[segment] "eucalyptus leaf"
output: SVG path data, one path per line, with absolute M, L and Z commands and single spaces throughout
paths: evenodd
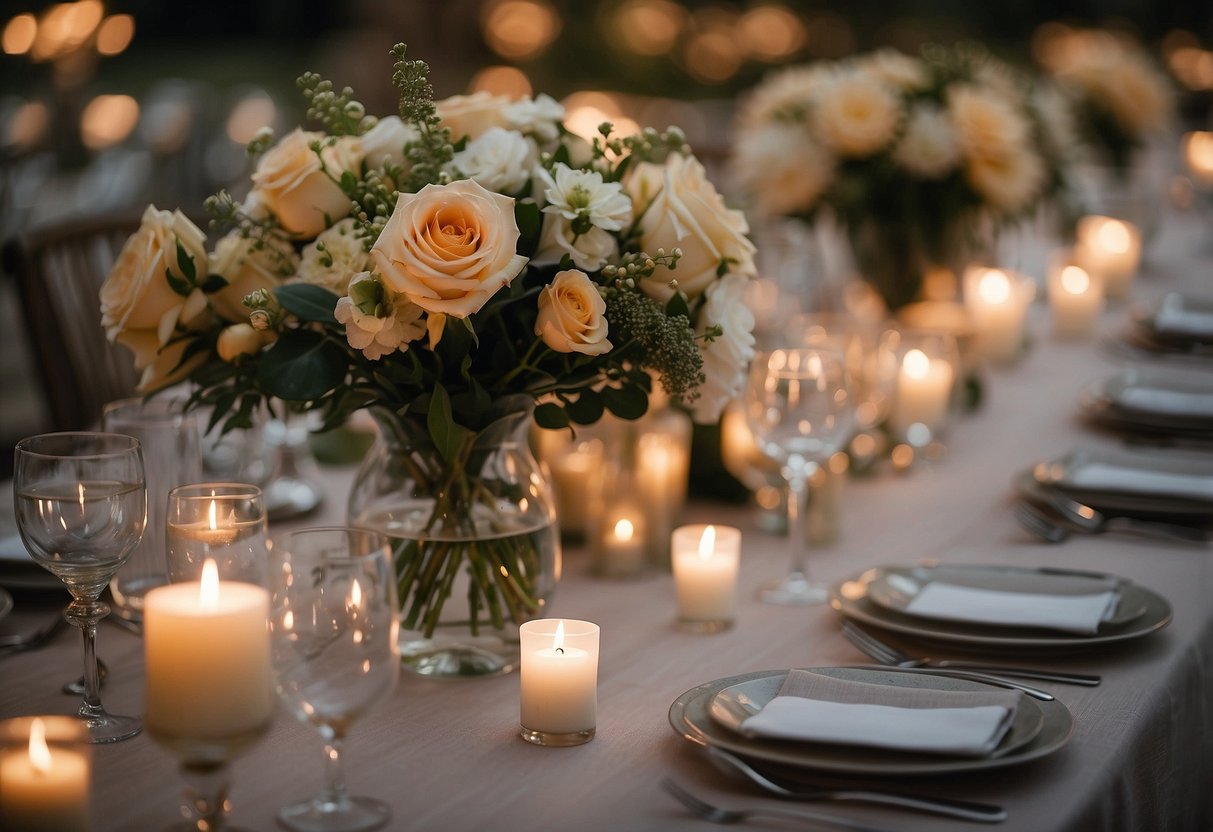
M 591 424 L 597 421 L 602 415 L 604 411 L 604 402 L 599 393 L 591 389 L 586 389 L 581 391 L 577 398 L 566 405 L 565 410 L 572 421 L 582 424 Z
M 623 419 L 634 420 L 644 415 L 648 408 L 648 395 L 641 389 L 633 385 L 627 385 L 621 388 L 605 387 L 600 391 L 601 401 L 611 413 Z
M 329 392 L 345 380 L 347 368 L 347 354 L 335 343 L 319 333 L 308 330 L 291 330 L 283 333 L 272 347 L 264 352 L 258 367 L 258 383 L 269 394 L 288 401 L 311 401 Z
M 309 284 L 297 283 L 279 286 L 274 291 L 275 296 L 284 309 L 304 321 L 332 324 L 337 324 L 334 312 L 339 297 L 325 288 Z
M 445 461 L 450 462 L 456 458 L 461 447 L 468 438 L 470 431 L 454 422 L 450 398 L 446 389 L 440 384 L 435 386 L 427 417 L 427 429 L 435 446 Z

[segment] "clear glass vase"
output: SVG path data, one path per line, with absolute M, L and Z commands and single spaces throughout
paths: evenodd
M 511 672 L 518 667 L 520 623 L 541 616 L 560 575 L 561 548 L 550 484 L 526 442 L 532 408 L 527 404 L 497 404 L 498 417 L 477 433 L 467 432 L 438 450 L 423 419 L 382 409 L 372 412 L 381 433 L 358 471 L 350 495 L 347 512 L 349 524 L 385 533 L 393 543 L 402 619 L 400 644 L 403 667 L 421 675 L 436 677 L 476 677 Z

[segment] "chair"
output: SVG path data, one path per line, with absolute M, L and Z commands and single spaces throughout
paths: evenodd
M 108 341 L 100 323 L 99 290 L 127 237 L 139 227 L 141 214 L 136 212 L 74 219 L 18 235 L 7 242 L 2 253 L 6 272 L 14 278 L 40 382 L 54 430 L 78 430 L 97 425 L 104 403 L 132 395 L 138 380 L 130 350 Z

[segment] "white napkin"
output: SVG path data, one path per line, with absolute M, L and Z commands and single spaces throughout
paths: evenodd
M 1206 416 L 1213 419 L 1213 393 L 1201 393 L 1132 386 L 1121 391 L 1116 398 L 1116 403 L 1123 407 L 1155 413 L 1180 416 Z
M 1199 337 L 1213 335 L 1213 315 L 1208 312 L 1192 310 L 1185 308 L 1181 305 L 1175 305 L 1164 302 L 1160 307 L 1154 317 L 1153 324 L 1156 331 L 1169 334 L 1187 335 Z
M 1105 463 L 1094 462 L 1077 467 L 1065 484 L 1074 487 L 1121 492 L 1171 496 L 1213 500 L 1213 471 L 1206 475 L 1162 471 Z
M 1023 694 L 1016 691 L 947 691 L 889 686 L 841 680 L 809 671 L 792 669 L 776 697 L 742 723 L 741 730 L 747 736 L 874 747 L 965 756 L 984 756 L 996 749 L 1012 723 Z
M 999 625 L 1040 627 L 1086 635 L 1096 633 L 1100 623 L 1112 615 L 1120 598 L 1116 590 L 1068 595 L 991 590 L 932 581 L 912 598 L 904 610 L 910 614 L 944 620 Z

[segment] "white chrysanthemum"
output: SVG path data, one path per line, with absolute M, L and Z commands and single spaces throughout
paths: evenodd
M 770 75 L 739 104 L 738 124 L 755 126 L 774 120 L 789 120 L 796 114 L 804 112 L 809 102 L 826 77 L 827 71 L 818 66 L 800 66 L 781 70 Z
M 889 85 L 909 90 L 917 90 L 925 88 L 930 83 L 930 76 L 923 60 L 912 57 L 893 49 L 884 48 L 876 51 L 858 60 L 858 65 L 862 70 L 872 74 Z
M 566 254 L 570 256 L 577 268 L 587 272 L 594 272 L 601 268 L 618 253 L 618 244 L 614 235 L 593 225 L 585 233 L 577 234 L 573 231 L 573 224 L 562 215 L 549 213 L 545 216 L 538 251 L 531 261 L 535 266 L 555 265 L 560 263 Z
M 632 201 L 618 182 L 604 182 L 602 175 L 594 171 L 575 170 L 559 162 L 554 168 L 554 176 L 545 171 L 539 171 L 539 177 L 545 186 L 544 196 L 548 204 L 542 211 L 551 214 L 558 214 L 571 222 L 579 219 L 586 220 L 593 226 L 608 231 L 619 231 L 632 220 Z
M 801 213 L 811 210 L 833 181 L 835 166 L 833 157 L 814 140 L 801 125 L 773 123 L 737 136 L 732 164 L 732 173 L 739 187 L 751 197 L 757 213 L 767 217 Z
M 1029 124 L 1023 115 L 1013 104 L 990 89 L 971 85 L 957 85 L 948 90 L 948 113 L 962 151 L 967 158 L 978 156 L 1004 155 L 1017 152 L 1026 146 L 1029 135 Z
M 990 204 L 1004 213 L 1014 213 L 1028 206 L 1039 194 L 1045 181 L 1045 167 L 1040 157 L 1030 148 L 1025 147 L 1009 152 L 990 154 L 979 154 L 969 158 L 965 166 L 966 177 L 975 190 Z
M 871 155 L 887 147 L 895 135 L 903 114 L 898 96 L 888 84 L 868 73 L 854 70 L 844 70 L 835 73 L 819 90 L 814 99 L 814 124 L 818 137 L 828 148 L 845 157 L 862 157 Z
M 345 325 L 347 340 L 352 347 L 361 351 L 368 360 L 377 360 L 398 350 L 407 350 L 407 345 L 426 334 L 426 325 L 422 318 L 424 310 L 411 302 L 402 294 L 396 294 L 369 272 L 363 272 L 354 276 L 349 285 L 349 294 L 339 299 L 334 312 L 337 321 Z
M 520 133 L 498 127 L 491 127 L 479 136 L 469 142 L 465 148 L 454 155 L 451 166 L 466 178 L 472 179 L 488 190 L 506 194 L 514 194 L 526 183 L 535 160 L 534 146 Z
M 363 245 L 364 240 L 355 234 L 355 219 L 347 218 L 321 233 L 314 242 L 304 247 L 298 270 L 298 276 L 302 282 L 321 286 L 339 295 L 345 295 L 352 276 L 370 268 L 370 257 Z
M 559 126 L 565 115 L 565 107 L 545 93 L 533 99 L 525 98 L 507 105 L 504 109 L 504 115 L 510 126 L 521 133 L 533 135 L 544 141 L 550 141 L 559 137 Z
M 746 368 L 755 353 L 755 339 L 752 333 L 755 323 L 754 315 L 743 299 L 748 278 L 732 272 L 708 288 L 705 294 L 706 301 L 700 315 L 697 333 L 701 334 L 709 327 L 720 326 L 723 334 L 709 342 L 700 344 L 705 382 L 698 387 L 698 396 L 693 405 L 695 421 L 706 424 L 712 424 L 719 420 L 725 406 L 740 394 L 744 386 Z
M 904 134 L 892 154 L 894 161 L 901 167 L 916 177 L 927 179 L 940 179 L 956 167 L 960 157 L 960 149 L 955 131 L 946 113 L 932 105 L 920 105 L 913 108 L 908 119 Z

